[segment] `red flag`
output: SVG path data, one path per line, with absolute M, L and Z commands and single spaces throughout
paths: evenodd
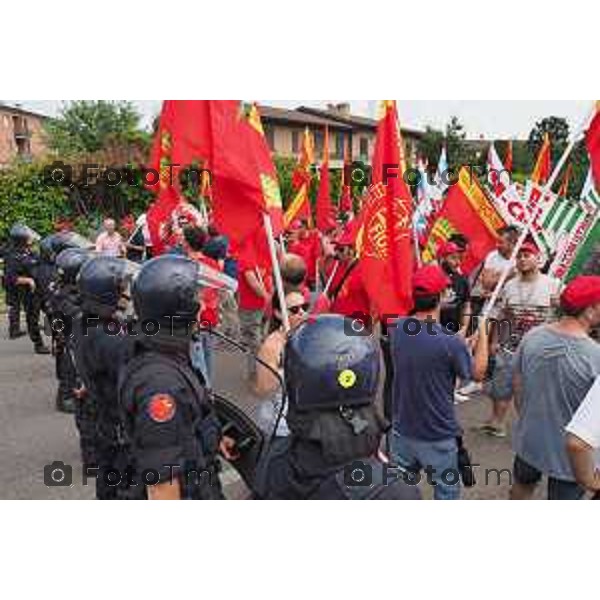
M 164 101 L 159 129 L 155 140 L 152 165 L 160 171 L 159 196 L 148 212 L 149 229 L 157 252 L 165 248 L 160 233 L 161 226 L 177 206 L 178 169 L 197 164 L 204 169 L 209 169 L 212 177 L 213 219 L 217 228 L 234 242 L 241 242 L 263 226 L 263 214 L 267 212 L 272 216 L 274 232 L 277 236 L 281 230 L 282 215 L 279 189 L 275 170 L 264 135 L 257 107 L 234 100 L 220 101 Z
M 287 208 L 283 217 L 283 226 L 287 229 L 296 219 L 303 219 L 311 222 L 312 218 L 310 207 L 309 192 L 311 180 L 310 168 L 314 161 L 314 142 L 313 137 L 307 126 L 304 131 L 300 153 L 297 166 L 292 176 L 292 187 L 296 191 L 292 201 Z
M 508 143 L 505 159 L 504 163 L 504 167 L 509 173 L 512 172 L 513 166 L 513 144 L 512 140 L 509 140 Z
M 598 108 L 586 134 L 586 146 L 589 154 L 595 188 L 600 190 L 600 101 L 598 104 Z
M 458 182 L 454 185 L 450 186 L 447 198 L 432 228 L 428 242 L 423 254 L 424 263 L 434 259 L 437 247 L 455 233 L 461 233 L 469 239 L 468 249 L 461 265 L 462 271 L 467 275 L 484 260 L 487 254 L 496 247 L 498 236 L 497 231 L 506 225 L 483 188 L 469 169 L 462 167 L 459 173 Z
M 360 266 L 364 284 L 374 308 L 379 316 L 390 314 L 405 315 L 412 309 L 413 244 L 412 239 L 412 197 L 403 177 L 405 165 L 402 141 L 395 101 L 384 101 L 382 105 L 383 115 L 379 118 L 373 163 L 373 184 L 369 200 L 365 204 L 362 229 L 360 235 Z
M 344 141 L 344 164 L 341 175 L 341 194 L 339 202 L 339 212 L 343 214 L 352 213 L 353 211 L 353 205 L 350 182 L 346 181 L 346 177 L 349 173 L 351 161 L 350 162 L 349 146 L 346 138 Z
M 331 202 L 330 191 L 329 156 L 329 134 L 327 126 L 325 129 L 323 151 L 323 158 L 320 170 L 320 179 L 318 192 L 316 202 L 316 227 L 323 233 L 335 228 L 336 224 L 333 216 L 334 210 Z
M 543 185 L 547 180 L 551 172 L 551 145 L 549 135 L 546 131 L 543 142 L 537 157 L 536 162 L 531 177 L 534 184 Z

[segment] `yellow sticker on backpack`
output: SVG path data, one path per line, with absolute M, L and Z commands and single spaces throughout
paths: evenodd
M 349 369 L 345 369 L 339 373 L 338 378 L 338 382 L 341 387 L 345 389 L 351 388 L 355 385 L 357 378 L 356 374 L 353 370 Z

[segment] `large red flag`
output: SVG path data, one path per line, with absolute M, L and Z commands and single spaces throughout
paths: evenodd
M 413 244 L 412 239 L 412 197 L 403 177 L 405 169 L 404 155 L 395 101 L 383 101 L 382 114 L 379 118 L 373 163 L 373 183 L 369 200 L 365 203 L 362 229 L 360 235 L 360 267 L 365 288 L 378 315 L 406 315 L 412 307 Z
M 450 187 L 446 200 L 432 228 L 429 239 L 423 254 L 423 261 L 428 262 L 435 258 L 437 247 L 454 233 L 461 233 L 469 239 L 469 245 L 461 266 L 464 273 L 468 274 L 483 261 L 488 253 L 496 247 L 498 238 L 498 230 L 507 224 L 500 215 L 473 173 L 463 166 L 459 172 L 458 182 Z
M 263 225 L 263 215 L 267 213 L 271 215 L 276 236 L 281 231 L 282 215 L 280 196 L 276 173 L 264 135 L 257 106 L 233 100 L 221 101 L 165 101 L 153 150 L 152 165 L 160 171 L 160 180 L 158 198 L 148 212 L 148 223 L 153 242 L 159 253 L 164 249 L 164 243 L 159 234 L 161 225 L 172 213 L 178 203 L 178 176 L 182 169 L 192 164 L 210 170 L 212 182 L 213 218 L 216 227 L 234 242 L 240 244 Z
M 597 106 L 597 110 L 586 134 L 586 144 L 590 159 L 593 178 L 596 189 L 600 190 L 600 101 Z
M 318 192 L 316 202 L 316 227 L 323 233 L 335 228 L 334 210 L 331 202 L 330 191 L 329 154 L 329 134 L 327 126 L 325 129 L 323 151 L 323 158 L 320 170 L 320 179 Z

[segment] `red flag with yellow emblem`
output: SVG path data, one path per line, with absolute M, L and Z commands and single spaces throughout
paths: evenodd
M 364 206 L 363 223 L 357 243 L 360 249 L 360 267 L 364 285 L 370 298 L 373 309 L 379 316 L 391 314 L 402 316 L 408 314 L 412 307 L 413 246 L 412 237 L 412 197 L 403 177 L 405 167 L 404 152 L 395 101 L 383 101 L 382 113 L 379 119 L 373 162 L 373 182 L 368 200 Z
M 213 221 L 216 227 L 235 243 L 241 244 L 263 226 L 263 214 L 271 214 L 275 236 L 281 232 L 283 215 L 276 173 L 264 135 L 257 106 L 233 100 L 218 101 L 202 100 L 198 101 L 165 101 L 154 146 L 152 164 L 160 173 L 159 196 L 148 212 L 150 233 L 157 250 L 161 252 L 164 245 L 158 233 L 162 222 L 170 217 L 178 202 L 178 176 L 185 167 L 194 166 L 210 170 Z

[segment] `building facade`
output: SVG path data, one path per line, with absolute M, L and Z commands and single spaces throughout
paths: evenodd
M 373 155 L 377 126 L 377 120 L 351 114 L 349 103 L 334 105 L 328 105 L 326 109 L 319 109 L 303 106 L 291 110 L 261 105 L 260 110 L 265 135 L 271 151 L 275 154 L 286 157 L 298 157 L 304 130 L 308 126 L 315 139 L 315 159 L 318 163 L 322 160 L 323 138 L 326 126 L 329 132 L 330 163 L 332 168 L 341 167 L 344 159 L 344 148 L 348 147 L 351 160 L 360 160 L 369 164 Z M 417 142 L 421 139 L 423 132 L 403 128 L 402 133 L 408 164 L 414 164 L 417 151 Z
M 16 159 L 21 159 L 27 161 L 42 156 L 47 150 L 43 133 L 43 124 L 47 117 L 21 108 L 0 103 L 0 167 L 8 165 Z

